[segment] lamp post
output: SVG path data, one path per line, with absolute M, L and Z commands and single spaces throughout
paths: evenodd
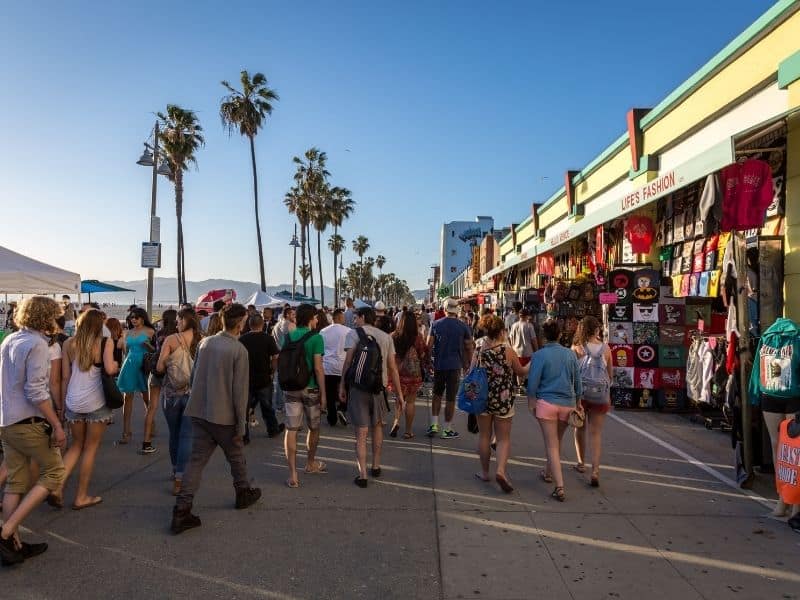
M 295 224 L 294 229 L 294 233 L 290 242 L 289 245 L 293 247 L 293 257 L 292 280 L 292 300 L 295 301 L 296 287 L 296 264 L 297 250 L 300 246 L 297 236 L 297 224 Z
M 340 254 L 339 267 L 338 265 L 339 273 L 339 279 L 337 289 L 338 287 L 339 293 L 339 298 L 337 298 L 337 306 L 342 294 L 341 291 L 341 286 L 343 278 L 343 270 L 344 270 L 342 257 Z

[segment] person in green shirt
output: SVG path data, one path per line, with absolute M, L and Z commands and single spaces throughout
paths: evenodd
M 305 473 L 326 473 L 328 468 L 324 462 L 315 459 L 318 444 L 321 415 L 321 407 L 326 405 L 325 387 L 317 383 L 325 381 L 322 359 L 324 352 L 324 342 L 322 336 L 315 332 L 303 343 L 307 363 L 312 374 L 305 389 L 297 391 L 285 391 L 285 417 L 286 422 L 285 441 L 285 453 L 290 473 L 286 483 L 289 488 L 296 488 L 300 485 L 297 472 L 296 463 L 297 435 L 303 424 L 304 417 L 309 430 L 306 441 L 307 447 L 307 458 Z M 317 326 L 317 312 L 311 304 L 301 304 L 296 311 L 296 328 L 287 334 L 290 341 L 297 341 Z

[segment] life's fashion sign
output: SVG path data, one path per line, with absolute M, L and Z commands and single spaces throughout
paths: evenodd
M 675 171 L 671 171 L 666 174 L 625 196 L 620 200 L 620 208 L 621 212 L 626 212 L 635 208 L 642 203 L 649 203 L 651 199 L 654 199 L 672 191 L 676 186 L 676 178 Z

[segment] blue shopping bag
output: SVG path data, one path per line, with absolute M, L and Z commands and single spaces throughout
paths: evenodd
M 476 415 L 486 412 L 488 397 L 488 378 L 486 369 L 478 365 L 473 365 L 462 380 L 457 393 L 457 405 L 459 409 L 467 413 Z

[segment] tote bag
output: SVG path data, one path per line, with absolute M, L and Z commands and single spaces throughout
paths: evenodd
M 477 415 L 486 412 L 488 397 L 488 376 L 485 368 L 481 366 L 480 362 L 480 351 L 475 365 L 473 365 L 462 380 L 457 393 L 457 404 L 459 409 L 469 414 Z

